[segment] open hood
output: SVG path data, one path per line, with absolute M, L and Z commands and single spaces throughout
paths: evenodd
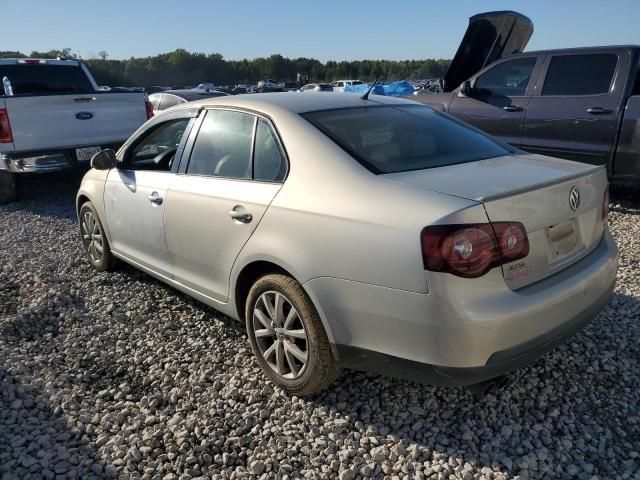
M 522 53 L 533 33 L 533 23 L 528 17 L 513 11 L 497 11 L 478 14 L 470 18 L 468 28 L 443 80 L 443 91 L 448 92 L 454 90 L 463 82 L 487 65 L 503 57 L 516 53 Z

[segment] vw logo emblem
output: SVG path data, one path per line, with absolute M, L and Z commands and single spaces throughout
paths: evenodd
M 579 208 L 581 199 L 580 198 L 580 194 L 579 189 L 575 186 L 573 186 L 570 191 L 569 198 L 569 204 L 572 210 L 574 211 L 578 209 Z
M 75 115 L 77 119 L 82 120 L 87 120 L 92 118 L 93 116 L 94 115 L 90 112 L 80 112 Z

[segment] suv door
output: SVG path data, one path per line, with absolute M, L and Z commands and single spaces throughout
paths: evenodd
M 542 63 L 539 56 L 534 55 L 505 60 L 495 64 L 479 74 L 476 78 L 471 81 L 472 87 L 471 96 L 463 96 L 459 90 L 453 95 L 449 109 L 449 113 L 466 122 L 471 124 L 512 145 L 519 146 L 521 142 L 522 130 L 525 113 L 533 87 L 538 69 L 537 65 Z
M 283 150 L 268 120 L 250 113 L 228 109 L 209 109 L 204 114 L 197 132 L 195 127 L 191 140 L 190 155 L 181 161 L 180 173 L 170 187 L 165 210 L 165 229 L 168 247 L 174 263 L 175 280 L 211 300 L 222 303 L 228 300 L 230 272 L 237 256 L 259 223 L 268 206 L 281 187 L 287 168 Z
M 111 247 L 114 252 L 142 266 L 171 278 L 171 264 L 165 239 L 164 228 L 164 202 L 167 190 L 176 173 L 172 170 L 174 158 L 191 119 L 182 117 L 154 124 L 136 136 L 134 140 L 124 147 L 118 167 L 110 171 L 105 184 L 104 199 L 106 220 L 111 236 Z
M 604 164 L 608 162 L 615 137 L 615 125 L 619 112 L 626 76 L 619 73 L 628 71 L 628 57 L 611 51 L 601 52 L 548 54 L 538 85 L 529 103 L 523 133 L 522 148 L 532 152 L 571 159 L 594 164 Z

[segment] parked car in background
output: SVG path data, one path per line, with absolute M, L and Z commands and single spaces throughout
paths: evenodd
M 334 91 L 333 87 L 329 84 L 325 83 L 312 83 L 302 86 L 300 89 L 301 92 L 332 92 Z
M 605 168 L 524 153 L 442 113 L 410 101 L 390 97 L 287 93 L 222 97 L 181 105 L 150 120 L 116 154 L 109 149 L 96 155 L 77 195 L 77 209 L 83 244 L 90 264 L 100 272 L 113 268 L 115 259 L 124 260 L 245 324 L 251 348 L 268 378 L 294 395 L 309 395 L 329 386 L 343 366 L 441 384 L 466 385 L 486 380 L 528 363 L 581 329 L 611 299 L 616 275 L 617 248 L 607 227 L 608 204 Z
M 265 79 L 267 80 L 262 80 L 258 82 L 257 87 L 260 88 L 281 88 L 282 84 L 279 82 L 275 80 L 269 79 Z
M 195 87 L 193 87 L 193 91 L 194 90 L 210 91 L 216 89 L 216 85 L 212 83 L 202 83 L 200 84 L 199 84 Z
M 339 81 L 332 82 L 331 85 L 332 86 L 334 91 L 339 93 L 343 93 L 344 91 L 345 86 L 359 85 L 363 85 L 361 84 L 365 83 L 359 80 L 337 80 Z
M 493 12 L 472 17 L 468 31 L 444 79 L 445 92 L 414 95 L 412 99 L 446 112 L 485 131 L 506 142 L 527 151 L 599 165 L 606 165 L 610 178 L 640 180 L 640 137 L 637 133 L 640 125 L 640 46 L 609 46 L 511 53 L 523 51 L 533 31 L 531 20 L 514 12 Z M 490 19 L 496 26 L 488 36 L 478 34 Z M 497 30 L 498 26 L 506 28 L 504 32 Z
M 259 86 L 253 90 L 253 93 L 271 93 L 284 92 L 283 88 L 279 86 L 272 87 L 270 86 Z
M 119 147 L 153 112 L 144 92 L 121 92 L 116 89 L 106 91 L 100 90 L 85 64 L 76 60 L 42 59 L 0 59 L 0 160 L 0 171 L 16 173 L 55 171 L 74 166 L 88 166 L 92 155 L 106 147 Z
M 282 87 L 283 91 L 288 92 L 298 91 L 300 87 L 299 87 L 298 83 L 294 82 L 283 82 Z
M 153 107 L 154 114 L 167 109 L 186 102 L 222 96 L 229 96 L 229 94 L 224 92 L 214 91 L 188 90 L 168 90 L 161 93 L 156 93 L 149 96 L 149 101 Z

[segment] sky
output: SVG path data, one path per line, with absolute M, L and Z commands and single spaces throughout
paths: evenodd
M 111 59 L 156 55 L 182 48 L 192 52 L 219 53 L 226 59 L 256 58 L 278 53 L 289 58 L 304 57 L 326 60 L 452 58 L 466 29 L 469 17 L 480 12 L 511 9 L 526 15 L 534 22 L 534 34 L 526 50 L 613 44 L 640 44 L 640 0 L 453 0 L 434 1 L 420 0 L 341 0 L 297 0 L 182 0 L 0 0 L 2 32 L 1 50 L 16 50 L 26 53 L 55 49 L 70 48 L 85 58 L 97 57 L 99 51 L 106 51 Z

